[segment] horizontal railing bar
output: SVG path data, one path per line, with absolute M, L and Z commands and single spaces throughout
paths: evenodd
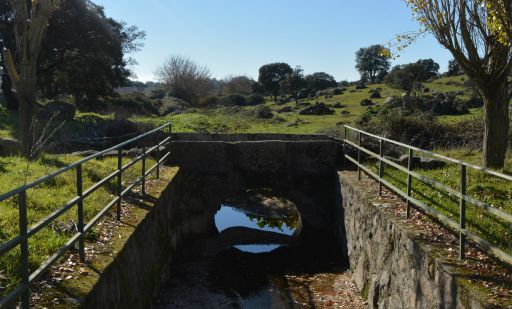
M 21 238 L 18 234 L 17 236 L 6 242 L 2 243 L 2 244 L 0 247 L 0 256 L 11 250 L 13 248 L 20 244 Z
M 146 176 L 150 175 L 152 171 L 156 169 L 159 165 L 158 161 L 157 163 L 156 163 L 150 168 L 148 170 L 145 174 Z
M 3 308 L 10 304 L 15 300 L 24 292 L 29 289 L 31 284 L 39 279 L 51 266 L 56 261 L 65 254 L 66 251 L 77 241 L 80 234 L 75 234 L 64 246 L 58 249 L 58 251 L 49 258 L 35 271 L 30 275 L 28 285 L 18 285 L 16 289 L 6 296 L 0 299 L 0 308 Z
M 68 210 L 75 205 L 76 205 L 79 200 L 79 197 L 76 197 L 71 200 L 64 206 L 46 217 L 35 224 L 26 232 L 29 237 L 33 235 L 42 229 L 59 217 Z
M 512 215 L 506 212 L 492 206 L 486 203 L 480 201 L 470 196 L 466 195 L 461 195 L 460 191 L 455 190 L 444 184 L 440 182 L 425 176 L 413 171 L 411 171 L 400 165 L 399 164 L 381 156 L 352 142 L 347 140 L 346 143 L 350 145 L 387 164 L 407 174 L 412 176 L 421 181 L 430 185 L 431 185 L 440 190 L 444 190 L 458 198 L 462 198 L 468 202 L 483 209 L 488 211 L 506 221 L 512 222 Z
M 82 197 L 83 195 L 83 199 L 84 199 L 94 192 L 99 188 L 109 181 L 113 179 L 115 177 L 121 172 L 117 170 L 115 171 L 98 182 L 83 192 Z
M 410 201 L 412 203 L 421 208 L 438 219 L 456 230 L 461 230 L 457 223 L 441 213 L 434 209 L 428 206 L 422 202 L 410 196 L 407 196 L 407 194 L 386 180 L 381 178 L 383 184 L 398 194 L 405 199 Z M 352 162 L 357 165 L 366 172 L 379 179 L 378 175 L 363 165 L 357 163 L 357 160 L 353 159 L 349 155 L 345 155 L 346 158 Z
M 136 186 L 142 182 L 142 177 L 139 177 L 136 181 L 129 186 L 123 191 L 122 190 L 121 196 L 123 197 L 127 194 Z
M 14 301 L 18 299 L 20 295 L 28 289 L 28 286 L 20 285 L 19 284 L 16 288 L 7 295 L 0 299 L 0 308 L 9 308 L 9 307 Z
M 141 160 L 142 160 L 143 156 L 144 155 L 141 155 L 134 158 L 134 159 L 125 165 L 121 168 L 121 172 L 122 170 L 123 172 L 131 167 Z
M 161 146 L 157 145 L 152 147 L 148 149 L 147 149 L 145 153 L 146 157 L 152 152 L 156 150 L 156 149 L 160 147 Z
M 477 243 L 485 250 L 489 251 L 494 255 L 503 261 L 507 263 L 512 264 L 512 256 L 491 244 L 490 242 L 478 236 L 477 235 L 466 230 L 463 230 L 462 233 L 464 234 L 472 240 Z
M 60 258 L 88 231 L 119 201 L 119 199 L 128 193 L 137 185 L 143 181 L 144 177 L 140 177 L 133 182 L 130 186 L 123 191 L 120 197 L 116 197 L 91 220 L 84 228 L 84 232 L 75 234 L 55 253 L 49 258 L 34 272 L 29 276 L 27 284 L 19 285 L 7 295 L 0 299 L 0 308 L 10 305 L 29 289 L 33 282 L 37 280 Z M 76 196 L 61 208 L 56 210 L 45 218 L 41 220 L 30 228 L 27 232 L 27 237 L 32 236 L 55 220 L 79 202 L 84 199 L 106 183 L 163 145 L 168 144 L 172 137 L 167 137 L 157 145 L 150 148 L 143 155 L 139 156 L 120 170 L 115 171 L 92 186 L 84 192 L 82 196 Z M 71 164 L 46 176 L 40 178 L 32 182 L 0 195 L 0 201 L 3 201 L 57 176 L 65 172 L 73 169 L 93 159 L 101 156 L 111 151 L 116 150 L 150 135 L 170 126 L 170 122 L 158 128 L 110 148 L 102 151 Z M 22 237 L 19 235 L 0 245 L 0 257 L 21 243 Z M 163 156 L 159 161 L 144 174 L 149 174 L 170 156 L 170 152 Z
M 168 153 L 163 156 L 158 162 L 161 164 L 163 164 L 168 158 L 171 154 L 169 151 Z
M 55 253 L 49 258 L 35 271 L 30 275 L 29 282 L 31 284 L 35 281 L 36 281 L 60 258 L 65 254 L 67 250 L 75 244 L 78 240 L 80 236 L 80 233 L 75 233 L 73 237 L 68 240 L 65 245 L 58 249 L 59 250 Z
M 485 168 L 469 163 L 465 161 L 455 159 L 439 154 L 426 150 L 395 141 L 387 138 L 382 137 L 354 128 L 350 126 L 344 126 L 353 131 L 355 131 L 380 140 L 406 148 L 410 149 L 427 154 L 433 157 L 452 163 L 464 165 L 470 168 L 492 175 L 507 180 L 512 181 L 512 176 L 498 172 Z
M 134 138 L 102 151 L 98 152 L 64 167 L 56 171 L 29 183 L 8 192 L 0 195 L 0 201 L 3 201 L 13 196 L 40 184 L 59 175 L 72 169 L 79 165 L 83 164 L 91 160 L 104 155 L 112 151 L 117 150 L 127 145 L 142 139 L 153 134 L 162 130 L 170 125 L 170 123 L 166 124 L 153 130 L 140 135 Z
M 401 190 L 384 179 L 380 178 L 383 184 L 405 199 L 408 200 L 416 206 L 426 211 L 429 215 L 433 216 L 456 231 L 465 235 L 480 246 L 485 250 L 503 261 L 512 265 L 512 256 L 492 244 L 488 241 L 471 232 L 466 229 L 461 229 L 459 223 L 452 220 L 438 211 L 428 206 L 415 198 L 408 196 Z M 348 155 L 345 155 L 346 158 L 374 178 L 379 179 L 379 176 L 368 168 L 359 163 Z
M 107 204 L 107 206 L 102 209 L 95 217 L 90 220 L 88 224 L 84 227 L 84 233 L 88 232 L 96 224 L 112 207 L 112 206 L 116 204 L 119 199 L 119 197 L 115 197 L 111 202 Z

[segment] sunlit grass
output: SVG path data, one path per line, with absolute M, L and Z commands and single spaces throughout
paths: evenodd
M 512 213 L 512 182 L 469 168 L 467 168 L 467 195 L 508 213 Z M 512 255 L 512 223 L 506 221 L 489 213 L 477 206 L 466 202 L 466 228 L 470 231 L 489 241 L 494 245 Z M 413 177 L 412 187 L 413 191 L 412 196 L 444 214 L 455 222 L 459 222 L 460 210 L 459 198 L 453 195 L 423 183 Z M 454 164 L 449 164 L 436 169 L 414 169 L 415 172 L 440 182 L 457 191 L 460 191 L 460 165 Z M 403 191 L 407 193 L 407 174 L 390 166 L 385 166 L 384 178 Z M 481 160 L 479 152 L 462 149 L 454 150 L 440 150 L 439 153 L 474 164 L 479 165 Z M 502 171 L 508 173 L 512 170 L 512 157 L 508 156 L 505 167 Z M 378 173 L 378 164 L 373 159 L 369 166 L 374 172 Z
M 27 191 L 27 206 L 28 224 L 31 226 L 63 206 L 76 195 L 76 170 L 71 170 Z M 4 193 L 48 174 L 80 159 L 78 156 L 64 156 L 44 155 L 36 161 L 30 162 L 18 157 L 0 157 L 0 192 Z M 54 225 L 48 226 L 30 238 L 29 243 L 30 256 L 29 261 L 31 271 L 35 270 L 51 255 L 71 238 L 77 219 L 77 207 L 74 206 L 55 221 Z M 0 203 L 0 244 L 15 237 L 19 232 L 18 198 L 16 196 Z M 113 179 L 84 200 L 84 215 L 86 224 L 116 196 L 117 180 Z M 83 165 L 83 187 L 84 191 L 103 178 L 116 170 L 117 166 L 117 158 L 105 158 L 100 160 L 91 160 Z M 0 286 L 6 286 L 8 290 L 12 289 L 18 281 L 20 250 L 16 248 L 0 258 L 0 271 L 8 278 L 7 282 L 0 282 Z M 125 187 L 141 176 L 141 162 L 139 162 L 123 173 L 123 186 Z M 147 169 L 156 162 L 149 158 L 146 164 Z M 70 226 L 72 230 L 68 231 L 61 226 Z M 124 158 L 123 164 L 127 163 L 132 159 Z

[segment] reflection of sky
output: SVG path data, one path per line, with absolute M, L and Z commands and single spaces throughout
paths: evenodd
M 245 213 L 237 209 L 226 205 L 222 205 L 220 210 L 216 213 L 215 218 L 215 223 L 218 230 L 220 232 L 230 227 L 244 227 L 267 231 L 269 231 L 287 235 L 292 235 L 296 229 L 290 227 L 283 223 L 282 229 L 265 226 L 264 228 L 259 227 L 256 222 L 251 220 Z
M 267 244 L 263 245 L 259 244 L 254 244 L 256 245 L 239 245 L 233 246 L 236 248 L 242 251 L 252 253 L 260 253 L 269 252 L 282 246 L 278 244 Z

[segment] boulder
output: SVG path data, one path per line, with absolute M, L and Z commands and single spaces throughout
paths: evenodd
M 256 118 L 265 119 L 269 119 L 273 117 L 273 114 L 270 108 L 266 106 L 257 106 L 251 111 L 252 115 Z
M 300 119 L 297 119 L 293 121 L 286 124 L 285 126 L 288 127 L 296 126 L 300 123 Z
M 11 138 L 0 138 L 0 155 L 3 156 L 15 156 L 20 154 L 21 152 L 22 147 L 21 142 L 15 139 Z
M 95 154 L 98 151 L 92 150 L 85 150 L 83 151 L 79 151 L 71 153 L 72 156 L 78 156 L 87 157 Z
M 369 99 L 363 99 L 360 103 L 361 106 L 370 106 L 375 104 Z
M 347 106 L 340 103 L 341 102 L 337 102 L 331 107 L 336 108 L 344 108 Z
M 289 106 L 286 106 L 282 108 L 277 110 L 277 113 L 286 113 L 293 112 L 293 108 Z
M 342 110 L 341 115 L 346 115 L 344 116 L 349 115 L 350 115 L 350 112 L 348 111 L 343 111 Z
M 432 158 L 420 156 L 414 156 L 413 159 L 413 168 L 427 169 L 435 169 L 443 167 L 446 165 L 446 162 L 444 161 Z M 402 165 L 404 166 L 408 166 L 409 155 L 405 154 L 404 155 L 400 156 L 397 161 Z
M 384 105 L 390 104 L 395 98 L 391 96 L 390 96 L 386 98 L 384 102 Z
M 364 84 L 359 84 L 355 86 L 355 89 L 360 90 L 365 89 L 368 87 Z
M 332 109 L 328 107 L 323 103 L 317 103 L 313 105 L 304 109 L 299 112 L 300 115 L 331 115 L 335 113 L 336 112 Z
M 54 120 L 61 120 L 61 121 L 74 119 L 76 112 L 76 107 L 72 104 L 67 103 L 58 101 L 53 101 L 42 107 L 40 111 L 40 116 L 45 119 L 49 119 L 53 117 Z

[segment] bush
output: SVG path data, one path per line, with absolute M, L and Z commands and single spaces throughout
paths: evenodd
M 464 147 L 472 149 L 481 149 L 483 142 L 483 121 L 479 119 L 461 122 L 454 124 L 445 124 L 438 122 L 436 116 L 431 113 L 417 112 L 411 114 L 401 111 L 381 109 L 379 113 L 375 114 L 376 109 L 372 109 L 367 111 L 358 122 L 358 126 L 363 130 L 410 145 L 426 149 L 439 148 Z
M 382 98 L 380 93 L 378 92 L 372 92 L 370 96 L 370 99 L 377 99 Z
M 466 104 L 465 104 L 467 108 L 480 108 L 484 106 L 484 103 L 482 99 L 481 98 L 473 97 L 466 101 Z
M 283 96 L 278 97 L 278 99 L 277 104 L 280 105 L 286 104 L 290 102 L 292 100 L 288 97 L 283 95 Z
M 54 120 L 73 120 L 76 113 L 76 109 L 75 105 L 69 103 L 58 101 L 51 101 L 40 110 L 39 116 L 44 119 L 49 119 L 53 117 Z
M 252 106 L 256 105 L 263 104 L 265 100 L 263 96 L 258 94 L 251 94 L 247 99 L 247 104 Z
M 206 96 L 208 97 L 204 98 L 201 104 L 204 106 L 214 106 L 220 103 L 220 97 L 216 96 Z
M 165 98 L 159 101 L 159 107 L 158 112 L 160 116 L 164 116 L 172 113 L 175 114 L 182 113 L 189 107 L 188 103 L 180 99 L 172 97 L 165 97 Z
M 343 93 L 346 89 L 347 88 L 335 88 L 334 90 L 333 88 L 332 95 L 342 95 Z
M 229 95 L 227 98 L 229 105 L 243 106 L 246 105 L 247 101 L 245 96 L 238 94 L 231 94 L 233 95 Z
M 360 103 L 361 106 L 370 106 L 374 104 L 370 99 L 363 99 Z
M 162 89 L 156 89 L 152 91 L 151 92 L 149 96 L 150 99 L 162 99 L 166 96 L 166 92 Z
M 100 102 L 100 109 L 104 112 L 120 114 L 133 115 L 159 115 L 158 105 L 158 101 L 153 100 L 143 95 L 138 93 L 116 97 L 105 98 L 103 102 Z

